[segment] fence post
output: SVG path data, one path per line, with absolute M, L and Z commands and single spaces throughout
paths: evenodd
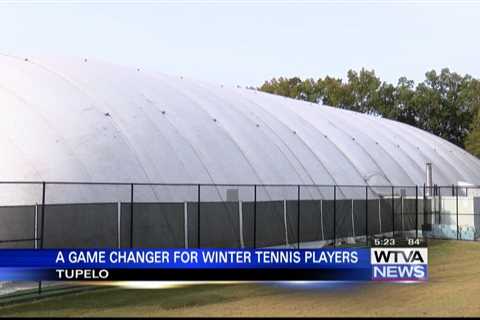
M 394 204 L 395 206 L 394 197 L 394 187 L 393 185 L 391 189 L 392 191 L 392 198 L 391 202 L 392 208 L 392 236 L 394 239 L 395 235 L 395 211 Z
M 439 193 L 437 184 L 434 184 L 433 203 L 434 207 L 434 224 L 437 224 L 437 220 L 439 225 L 441 222 L 440 214 L 439 210 L 439 206 L 437 198 L 438 194 Z M 436 214 L 437 217 L 435 217 Z
M 39 229 L 38 225 L 39 223 L 38 216 L 38 212 L 39 208 L 38 203 L 35 203 L 34 214 L 34 224 L 33 231 L 34 247 L 35 249 L 39 249 L 39 235 L 38 233 Z
M 134 202 L 134 185 L 133 183 L 129 186 L 131 186 L 130 199 L 130 248 L 133 248 L 133 218 L 134 208 L 133 210 Z
M 118 201 L 117 204 L 117 246 L 120 250 L 122 242 L 121 241 L 121 221 L 121 201 Z
M 438 212 L 439 224 L 442 224 L 442 186 L 438 186 L 437 184 L 437 196 L 438 208 Z
M 368 226 L 368 186 L 369 185 L 365 186 L 365 224 L 366 224 L 365 228 L 366 234 L 365 232 L 366 240 L 367 246 L 368 244 L 369 236 L 368 231 L 369 231 Z
M 456 225 L 457 231 L 457 240 L 459 240 L 459 205 L 458 200 L 459 202 L 458 195 L 458 184 L 456 187 Z
M 426 198 L 426 186 L 424 182 L 423 187 L 423 224 L 425 224 L 427 219 L 427 214 L 426 203 L 427 205 Z M 423 235 L 423 228 L 422 230 L 422 237 Z
M 45 201 L 46 183 L 44 182 L 42 182 L 42 199 L 41 212 L 42 216 L 41 221 L 41 231 L 40 236 L 41 234 L 40 243 L 40 248 L 43 249 L 44 245 L 44 232 L 45 214 Z
M 201 233 L 200 235 L 201 229 L 201 220 L 200 222 L 201 217 L 200 213 L 201 207 L 201 186 L 199 183 L 197 186 L 197 247 L 200 248 L 201 246 Z
M 300 236 L 300 185 L 298 185 L 297 188 L 297 235 L 298 245 L 297 243 L 298 249 L 300 249 L 300 241 L 301 243 Z
M 334 243 L 334 247 L 336 247 L 336 185 L 334 185 L 334 190 L 333 188 L 334 194 L 334 206 L 333 211 L 334 215 L 333 224 L 333 229 Z
M 455 195 L 455 186 L 453 183 L 451 186 L 451 194 L 453 198 Z M 457 236 L 457 240 L 458 238 L 458 215 L 457 218 L 457 230 L 456 228 Z
M 46 186 L 46 182 L 42 182 L 42 196 L 41 215 L 42 215 L 41 222 L 40 244 L 40 249 L 43 249 L 44 245 L 44 236 L 45 216 L 45 206 Z M 38 294 L 41 294 L 42 290 L 42 281 L 40 280 L 38 284 Z M 37 226 L 38 228 L 38 223 Z
M 418 185 L 416 185 L 415 208 L 415 229 L 416 239 L 418 239 Z
M 257 213 L 257 186 L 255 183 L 254 188 L 254 212 L 253 231 L 253 246 L 255 250 L 256 248 L 256 231 Z

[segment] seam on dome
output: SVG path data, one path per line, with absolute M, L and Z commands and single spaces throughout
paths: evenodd
M 207 166 L 202 159 L 202 158 L 199 153 L 194 146 L 194 144 L 186 137 L 182 134 L 181 134 L 179 129 L 178 129 L 168 118 L 166 119 L 170 125 L 175 131 L 180 138 L 184 140 L 194 153 L 202 167 L 203 167 L 208 176 L 209 177 L 212 184 L 215 184 L 215 180 L 209 170 Z M 166 82 L 152 74 L 150 74 L 150 77 L 155 81 L 159 81 L 163 83 L 165 83 Z M 222 198 L 219 190 L 217 186 L 215 186 L 215 188 L 220 199 Z M 178 89 L 170 85 L 166 85 L 169 87 L 174 91 L 178 91 Z M 192 99 L 186 98 L 190 101 Z
M 57 71 L 53 70 L 49 67 L 38 62 L 34 62 L 29 60 L 31 64 L 35 65 L 44 70 L 56 76 L 93 102 L 92 107 L 98 111 L 102 112 L 97 105 L 96 101 L 101 100 L 97 98 L 93 95 L 89 93 L 86 89 L 81 86 L 74 80 L 64 75 Z M 129 148 L 145 175 L 145 178 L 152 182 L 146 171 L 143 165 L 139 159 L 137 153 L 136 149 L 132 147 L 126 135 L 120 130 L 119 131 L 118 125 L 114 119 L 111 119 L 112 126 L 122 138 L 126 146 Z M 108 103 L 104 101 L 99 103 L 105 106 L 108 106 L 109 109 L 112 110 Z
M 460 148 L 460 151 L 464 156 L 469 158 L 471 163 L 474 167 L 478 167 L 480 164 L 480 158 L 471 154 L 468 152 Z M 480 169 L 476 169 L 475 171 L 479 171 L 480 173 Z
M 437 154 L 437 155 L 447 166 L 451 168 L 454 173 L 453 177 L 454 176 L 461 177 L 464 179 L 464 174 L 456 169 L 455 166 L 452 165 L 449 160 L 444 157 L 441 153 L 437 152 L 435 152 L 434 148 L 428 143 L 427 139 L 420 134 L 416 134 L 416 136 L 420 138 L 425 146 L 426 146 L 431 149 L 432 149 L 433 154 Z M 385 125 L 389 127 L 394 128 L 397 133 L 400 132 L 406 133 L 406 129 L 400 126 L 395 124 L 396 123 L 393 124 L 389 121 L 384 121 Z
M 198 159 L 198 160 L 201 165 L 206 171 L 207 175 L 210 179 L 213 185 L 214 184 L 215 185 L 215 181 L 211 175 L 207 167 L 203 162 L 198 152 L 190 141 L 186 137 L 181 134 L 179 129 L 167 118 L 166 120 L 168 123 L 173 129 L 181 139 L 185 140 L 186 144 L 191 148 L 194 154 Z M 222 195 L 220 191 L 218 186 L 215 186 L 214 187 L 219 199 L 222 199 Z
M 262 184 L 264 183 L 256 170 L 249 160 L 245 155 L 243 151 L 233 138 L 229 132 L 223 125 L 219 124 L 218 127 L 224 132 L 226 136 L 230 141 L 238 150 L 252 171 L 257 177 L 257 178 Z M 204 103 L 197 102 L 193 99 L 192 95 L 188 93 L 185 89 L 181 88 L 175 87 L 169 84 L 166 85 L 171 88 L 190 101 L 195 105 L 197 105 L 202 112 L 206 114 L 208 118 L 212 118 L 212 116 L 209 111 L 208 111 L 203 107 Z M 156 78 L 164 83 L 167 83 L 163 79 L 159 79 L 159 78 L 155 76 Z M 202 98 L 198 99 L 202 101 Z
M 128 102 L 132 99 L 124 94 L 123 95 L 124 90 L 119 90 L 116 84 L 116 82 L 108 81 L 108 87 L 112 89 L 113 92 L 120 92 L 116 94 L 125 102 L 125 106 L 128 108 L 132 105 Z M 159 191 L 155 190 L 158 188 L 156 186 L 150 185 L 149 188 L 152 192 L 157 201 L 160 201 Z M 153 128 L 158 134 L 159 132 L 154 122 L 148 116 L 147 117 L 142 107 L 142 113 L 144 114 L 146 121 L 153 125 Z M 168 197 L 172 199 L 175 198 L 174 193 L 171 189 L 172 188 L 169 185 L 165 188 L 168 193 Z M 173 230 L 167 218 L 165 221 L 170 230 Z M 122 71 L 125 69 L 121 68 L 117 69 L 118 68 L 113 68 L 114 74 L 118 70 Z M 150 181 L 153 181 L 148 174 L 146 168 L 145 173 Z M 138 160 L 140 162 L 144 169 L 145 167 L 139 157 Z M 135 147 L 135 151 L 137 154 L 137 158 L 139 153 Z M 161 170 L 154 170 L 156 171 L 161 173 Z M 108 66 L 110 69 L 111 67 L 109 64 Z M 140 153 L 144 154 L 143 152 Z M 150 160 L 152 159 L 147 159 Z
M 329 176 L 332 181 L 334 185 L 338 185 L 338 183 L 335 178 L 325 165 L 318 155 L 314 152 L 312 147 L 297 133 L 296 136 L 299 140 L 307 149 L 312 155 L 313 157 L 317 159 L 319 165 L 323 168 L 325 173 Z M 255 104 L 261 107 L 266 114 L 270 115 L 271 118 L 282 126 L 286 128 L 290 131 L 294 130 L 287 124 L 285 122 L 274 116 L 274 114 L 263 107 L 261 103 L 256 103 L 255 101 Z M 346 196 L 343 191 L 339 188 L 340 193 L 345 197 L 347 197 Z M 245 95 L 247 94 L 241 93 L 241 95 Z
M 410 148 L 419 154 L 424 160 L 429 159 L 428 155 L 424 153 L 422 149 L 419 149 L 409 141 L 405 139 L 394 130 L 387 126 L 381 121 L 376 121 L 382 119 L 373 119 L 366 115 L 349 110 L 342 109 L 342 112 L 347 112 L 358 118 L 361 118 L 371 123 L 377 128 L 379 126 L 383 127 L 386 131 L 384 137 L 393 143 L 393 141 L 388 135 L 390 133 L 391 137 L 399 139 Z M 424 173 L 424 171 L 417 161 L 412 158 L 405 150 L 402 154 L 408 158 Z M 441 176 L 443 176 L 444 180 L 448 180 L 448 177 L 443 174 L 443 172 L 440 172 Z M 424 164 L 426 163 L 421 163 Z
M 421 145 L 420 145 L 418 150 L 428 149 L 432 154 L 432 156 L 428 156 L 428 154 L 422 153 L 427 161 L 433 161 L 435 156 L 440 160 L 441 166 L 443 166 L 445 170 L 440 173 L 445 177 L 445 181 L 449 181 L 456 176 L 460 176 L 461 175 L 456 169 L 452 168 L 452 165 L 437 152 L 434 151 L 433 148 L 429 147 L 427 142 L 421 141 Z M 406 131 L 397 129 L 395 126 L 388 126 L 387 124 L 383 124 L 388 128 L 389 128 L 395 137 L 397 138 L 401 137 L 401 133 Z M 411 145 L 413 145 L 404 138 L 403 141 Z M 418 140 L 422 140 L 424 139 L 420 139 L 415 135 Z M 453 174 L 449 174 L 448 172 L 453 172 Z M 438 166 L 438 162 L 436 165 Z M 422 164 L 425 165 L 425 163 Z
M 479 160 L 471 157 L 473 156 L 464 150 L 462 149 L 460 150 L 452 150 L 452 152 L 448 151 L 447 155 L 448 154 L 452 154 L 458 161 L 465 161 L 468 166 L 469 171 L 472 173 L 474 177 L 477 181 L 480 180 L 480 175 L 476 172 L 480 172 L 480 169 L 479 164 L 475 162 Z M 447 148 L 448 145 L 444 143 L 444 147 Z M 456 147 L 455 149 L 460 147 L 454 146 Z M 446 151 L 448 150 L 443 149 Z M 459 157 L 462 156 L 462 158 Z
M 459 176 L 463 177 L 464 173 L 460 171 L 454 166 L 451 163 L 442 153 L 444 152 L 443 148 L 441 148 L 441 153 L 437 151 L 436 150 L 438 146 L 437 145 L 434 141 L 428 141 L 432 139 L 431 138 L 423 135 L 421 131 L 416 130 L 412 130 L 416 135 L 426 146 L 432 150 L 435 155 L 436 153 L 438 157 L 441 158 L 444 163 L 448 166 L 453 168 L 453 169 L 457 174 Z M 396 129 L 397 132 L 407 132 L 407 129 L 401 126 L 396 123 L 393 123 L 389 121 L 386 121 L 385 124 L 390 126 Z M 428 142 L 433 142 L 431 143 Z
M 155 123 L 146 115 L 144 110 L 142 108 L 142 111 L 145 117 L 146 121 L 154 125 L 153 126 L 154 130 L 158 133 L 163 136 L 158 129 Z M 109 82 L 110 89 L 111 88 L 112 88 L 114 92 L 122 92 L 122 90 L 117 90 L 117 86 L 115 85 L 111 82 Z M 152 191 L 158 201 L 160 199 L 158 195 L 158 191 L 156 191 L 154 186 L 150 186 L 151 191 Z M 127 101 L 126 105 L 127 105 L 128 108 L 130 105 L 128 102 L 131 98 L 123 96 L 122 100 Z M 167 189 L 170 195 L 171 196 L 172 196 L 172 192 L 169 187 L 165 189 Z M 152 181 L 150 177 L 147 178 L 151 181 Z M 160 172 L 162 171 L 160 170 L 156 170 Z M 139 159 L 137 161 L 141 162 Z M 114 67 L 115 71 L 117 70 Z
M 426 139 L 432 139 L 436 144 L 448 158 L 451 156 L 460 163 L 462 163 L 468 174 L 474 177 L 478 181 L 480 177 L 476 172 L 478 172 L 478 164 L 472 162 L 470 158 L 464 155 L 468 153 L 466 151 L 451 143 L 437 136 L 428 133 L 421 130 L 419 132 L 418 128 L 414 128 Z M 461 150 L 453 150 L 457 152 L 450 152 L 449 150 L 457 148 Z M 464 153 L 461 158 L 458 154 L 459 151 Z M 473 167 L 477 167 L 476 169 Z
M 251 111 L 254 117 L 267 128 L 268 128 L 273 135 L 279 140 L 303 170 L 306 177 L 310 180 L 312 184 L 316 184 L 314 179 L 310 173 L 293 151 L 280 134 L 279 134 L 264 120 L 256 113 L 253 111 Z M 298 171 L 294 166 L 292 162 L 288 158 L 277 143 L 273 142 L 278 149 L 280 153 L 284 154 L 284 156 L 291 165 L 301 181 L 303 181 Z M 246 97 L 242 95 L 238 95 L 240 99 L 242 99 L 247 102 L 255 106 L 260 107 L 257 103 Z M 320 187 L 315 187 L 323 199 L 325 198 L 324 194 L 320 189 Z M 305 146 L 307 151 L 315 158 L 318 160 L 317 156 L 311 152 L 310 148 Z M 274 118 L 268 112 L 264 111 L 268 117 L 270 115 L 271 119 L 278 122 L 278 119 Z M 309 187 L 307 190 L 310 195 L 312 199 L 315 199 Z M 279 122 L 279 126 L 284 126 L 288 132 L 292 131 L 283 124 Z M 334 181 L 329 172 L 325 170 L 326 174 Z M 304 143 L 302 139 L 299 136 L 300 143 Z
M 37 108 L 34 108 L 34 104 L 27 101 L 14 92 L 10 89 L 6 88 L 4 85 L 0 85 L 0 90 L 2 90 L 13 97 L 22 104 L 26 106 L 27 109 L 34 113 L 38 115 L 40 119 L 42 119 L 45 124 L 57 138 L 61 141 L 60 145 L 66 154 L 72 156 L 75 160 L 75 161 L 89 178 L 91 176 L 88 170 L 81 161 L 77 158 L 65 139 L 61 135 L 58 131 L 53 128 L 50 123 L 41 113 L 37 111 Z M 35 166 L 32 166 L 43 181 L 45 179 Z
M 241 116 L 241 117 L 252 125 L 252 127 L 255 126 L 256 122 L 253 122 L 250 117 L 249 117 L 242 112 L 237 108 L 230 102 L 228 102 L 228 99 L 221 97 L 217 94 L 216 95 L 215 91 L 210 88 L 200 85 L 195 84 L 197 87 L 202 89 L 205 91 L 211 93 L 209 94 L 213 96 L 220 102 L 225 100 L 225 104 L 229 106 L 229 110 L 231 110 L 235 113 Z M 277 144 L 273 143 L 271 139 L 266 135 L 262 133 L 263 137 L 273 145 L 277 148 L 284 158 L 289 165 L 291 170 L 293 170 L 297 176 L 297 177 L 300 181 L 304 180 L 299 176 L 297 171 L 295 168 L 278 146 Z M 264 124 L 265 124 L 263 120 L 258 121 Z
M 360 149 L 374 164 L 378 171 L 387 180 L 390 185 L 393 185 L 391 181 L 388 176 L 387 176 L 383 170 L 373 158 L 363 147 L 363 146 L 359 144 L 357 140 L 355 138 L 354 142 Z M 326 125 L 330 125 L 341 134 L 342 134 L 347 137 L 348 137 L 350 141 L 353 137 L 347 133 L 336 126 L 332 121 L 328 120 L 327 119 L 326 124 Z M 362 176 L 366 183 L 367 184 L 368 179 L 366 178 L 372 176 L 372 174 L 376 175 L 375 171 L 374 173 L 368 173 L 368 175 Z M 300 115 L 302 117 L 308 122 L 310 122 L 313 126 L 313 123 L 306 118 L 304 116 Z M 343 137 L 339 137 L 340 140 Z M 331 140 L 334 141 L 333 137 Z
M 36 174 L 40 180 L 44 180 L 42 176 L 38 170 L 35 166 L 28 158 L 23 151 L 14 140 L 9 136 L 11 135 L 4 134 L 4 135 L 14 148 L 17 149 L 24 159 L 25 163 L 29 165 L 33 170 Z M 13 59 L 17 59 L 20 60 L 20 58 L 16 57 L 6 54 L 0 53 L 0 56 L 2 56 Z M 11 93 L 15 99 L 19 99 L 15 94 Z M 5 87 L 4 89 L 3 86 L 0 86 L 0 89 L 3 89 L 5 92 Z M 9 93 L 7 88 L 7 94 Z
M 479 159 L 468 152 L 460 148 L 460 150 L 456 150 L 453 152 L 451 153 L 459 153 L 470 162 L 470 167 L 472 168 L 473 172 L 479 172 L 479 174 L 476 174 L 476 177 L 477 181 L 480 180 L 480 166 Z
M 334 184 L 338 184 L 336 180 L 332 174 L 329 171 L 323 162 L 319 157 L 313 150 L 311 146 L 303 139 L 301 137 L 297 132 L 296 136 L 298 139 L 318 162 L 323 169 L 325 173 L 329 176 L 331 180 Z M 284 127 L 289 131 L 293 131 L 292 127 L 291 127 L 283 121 L 276 117 L 269 111 L 263 107 L 261 103 L 253 102 L 252 101 L 249 97 L 245 97 L 246 96 L 244 93 L 240 93 L 240 95 L 244 96 L 245 98 L 261 108 L 266 114 L 270 116 L 271 120 L 272 119 Z M 285 141 L 284 143 L 288 146 L 288 145 Z M 291 152 L 294 154 L 293 150 Z
M 434 140 L 435 146 L 441 151 L 444 158 L 450 163 L 462 163 L 462 173 L 464 178 L 467 176 L 473 178 L 478 181 L 479 177 L 476 172 L 471 166 L 468 159 L 461 159 L 457 154 L 457 152 L 450 152 L 446 144 L 442 141 L 436 141 L 427 135 L 423 134 L 424 139 L 430 139 Z
M 28 158 L 25 154 L 23 150 L 20 148 L 19 148 L 18 144 L 13 140 L 9 134 L 3 134 L 3 135 L 7 141 L 8 142 L 13 146 L 13 148 L 17 150 L 18 152 L 22 157 L 25 163 L 26 164 L 31 167 L 31 168 L 35 173 L 35 174 L 38 178 L 38 180 L 43 181 L 42 175 L 40 173 L 37 169 Z M 1 85 L 0 88 L 1 90 Z
M 349 157 L 329 138 L 328 143 L 330 144 L 337 150 L 339 154 L 343 156 L 352 167 L 357 174 L 360 178 L 361 180 L 365 182 L 365 184 L 368 184 L 361 173 L 355 165 L 351 158 Z M 292 111 L 292 107 L 283 103 L 284 102 L 279 102 L 279 104 L 281 104 L 290 111 L 291 114 L 297 115 L 299 119 L 310 127 L 315 131 L 319 132 L 321 135 L 325 135 L 321 130 L 309 122 L 304 119 L 303 117 Z M 294 101 L 297 102 L 299 101 Z
M 351 114 L 362 121 L 370 122 L 373 126 L 376 131 L 384 131 L 377 128 L 379 123 L 369 117 L 360 113 L 360 115 L 352 111 Z M 411 157 L 409 153 L 402 147 L 402 153 L 418 170 L 423 176 L 424 171 L 417 161 Z M 389 128 L 380 123 L 380 126 L 385 129 L 385 133 L 382 137 L 390 143 L 395 144 L 391 138 L 397 136 L 396 134 L 392 132 Z M 401 138 L 404 142 L 410 148 L 419 151 L 417 151 L 423 159 L 428 159 L 427 155 L 421 150 L 419 150 L 412 144 L 402 138 Z M 441 174 L 446 181 L 448 178 L 441 173 Z M 341 111 L 346 111 L 345 109 Z
M 211 183 L 214 184 L 214 189 L 219 199 L 223 199 L 222 194 L 220 191 L 220 187 L 215 185 L 215 178 L 214 180 L 207 166 L 204 162 L 198 151 L 193 145 L 193 144 L 188 138 L 181 134 L 177 127 L 167 118 L 167 121 L 181 139 L 183 139 L 192 150 L 195 155 L 196 156 L 198 161 L 204 169 L 210 179 Z M 150 73 L 148 76 L 153 80 L 158 82 L 165 83 L 164 79 L 160 79 L 157 75 Z M 179 90 L 175 88 L 170 85 L 166 85 L 169 87 L 174 91 L 178 91 Z M 189 98 L 186 99 L 190 100 Z
M 415 184 L 414 180 L 411 176 L 389 152 L 379 144 L 378 145 L 378 149 L 388 158 L 396 165 L 397 169 L 398 169 L 403 172 L 405 176 L 409 181 L 410 184 Z M 376 165 L 381 171 L 386 178 L 390 183 L 393 187 L 395 185 L 389 177 L 381 167 L 375 159 L 368 151 L 367 149 L 358 142 L 358 139 L 355 139 L 355 143 L 357 143 L 368 155 L 368 156 Z M 363 133 L 367 139 L 368 139 L 373 142 L 375 141 L 367 134 Z
M 168 124 L 175 134 L 177 135 L 179 139 L 184 141 L 184 142 L 189 148 L 193 153 L 193 154 L 197 159 L 200 165 L 205 171 L 206 174 L 210 180 L 210 181 L 213 185 L 215 183 L 213 178 L 207 167 L 202 160 L 196 149 L 194 148 L 192 143 L 184 136 L 179 132 L 181 131 L 177 129 L 171 120 L 166 117 L 165 119 Z M 161 110 L 157 104 L 158 103 L 153 103 L 153 107 L 159 111 L 161 111 Z M 181 162 L 185 169 L 186 167 L 183 161 L 180 156 L 177 155 L 177 157 Z M 217 187 L 215 187 L 217 194 L 221 200 L 221 196 L 220 192 Z M 165 136 L 166 143 L 170 145 L 171 145 L 168 141 L 168 140 Z M 146 95 L 142 93 L 143 97 L 144 96 Z M 171 149 L 175 150 L 173 147 Z M 158 79 L 154 79 L 152 80 L 156 80 Z
M 402 148 L 400 153 L 415 167 L 420 175 L 423 176 L 423 170 L 413 158 L 411 158 L 409 154 Z M 380 144 L 378 144 L 381 149 L 393 160 L 396 161 L 399 167 L 403 168 L 403 167 L 399 162 L 395 160 L 395 158 L 392 153 L 391 153 Z M 361 115 L 363 114 L 355 114 L 354 116 L 361 121 L 368 121 L 372 120 L 367 118 L 369 117 L 363 116 Z M 387 135 L 383 135 L 383 139 L 387 140 L 387 142 L 393 145 L 395 144 L 391 138 Z M 371 140 L 375 142 L 375 139 L 371 137 L 369 133 L 362 133 L 364 134 Z M 415 180 L 410 178 L 412 180 L 413 184 L 416 184 Z M 374 131 L 379 131 L 376 127 L 375 125 Z
M 229 99 L 218 96 L 211 87 L 206 84 L 196 85 L 205 90 L 215 97 L 219 100 L 224 100 L 234 112 L 241 115 L 244 119 L 253 125 L 257 122 L 253 122 L 251 118 L 244 112 L 242 108 L 237 108 L 234 103 L 226 102 L 230 100 Z M 276 148 L 286 161 L 289 165 L 299 180 L 305 183 L 304 178 L 303 180 L 298 171 L 290 160 L 287 156 L 282 150 L 279 146 L 277 142 L 272 139 L 269 135 L 263 133 L 263 138 Z M 257 115 L 252 113 L 258 123 L 262 123 L 262 131 L 264 126 L 278 139 L 285 145 L 285 142 L 281 139 L 267 123 Z M 306 175 L 313 185 L 314 181 L 308 172 L 305 172 Z M 252 104 L 246 99 L 242 96 L 238 95 L 240 99 L 244 100 L 244 102 Z M 299 163 L 301 167 L 305 169 L 299 160 L 294 156 L 295 160 Z M 321 195 L 323 199 L 323 193 L 319 190 L 320 195 Z M 312 194 L 309 189 L 308 192 L 313 198 Z M 287 145 L 288 152 L 292 153 L 288 147 Z M 235 95 L 235 93 L 232 94 Z
M 159 134 L 159 135 L 163 137 L 166 145 L 167 144 L 172 150 L 176 150 L 175 149 L 167 138 L 159 128 L 159 126 L 153 121 L 151 121 L 155 129 Z M 193 179 L 188 170 L 185 161 L 175 152 L 175 156 L 181 164 L 181 167 L 183 167 L 185 173 L 188 175 L 189 179 Z M 149 98 L 145 93 L 141 93 L 141 94 L 146 100 L 150 100 L 152 101 L 151 105 L 155 110 L 160 111 L 162 110 L 159 107 L 156 102 Z M 176 129 L 172 129 L 180 139 L 185 140 L 182 136 L 177 133 Z M 167 122 L 170 127 L 172 127 L 171 123 L 170 123 L 167 118 Z M 148 114 L 142 109 L 142 110 L 148 118 Z M 208 172 L 207 171 L 207 176 L 209 176 Z M 191 148 L 190 145 L 186 145 Z
M 410 182 L 411 184 L 415 183 L 410 175 L 390 153 L 379 144 L 378 143 L 378 148 L 398 167 L 403 172 Z M 362 149 L 375 164 L 379 168 L 390 183 L 392 185 L 394 185 L 385 172 L 370 153 L 368 151 L 365 147 L 358 142 L 358 139 L 354 139 L 355 143 L 359 145 Z M 341 115 L 338 113 L 326 111 L 334 115 L 332 116 L 338 119 L 342 118 L 343 115 Z M 354 137 L 349 134 L 344 130 L 332 123 L 332 125 L 352 138 Z M 363 135 L 372 142 L 376 142 L 366 133 L 362 131 L 362 135 Z M 323 113 L 323 110 L 319 111 Z M 359 129 L 355 126 L 358 131 Z
M 288 145 L 276 131 L 264 120 L 256 113 L 252 110 L 251 113 L 255 119 L 265 127 L 280 141 L 292 156 L 298 163 L 303 170 L 308 180 L 313 184 L 315 184 L 315 181 L 301 161 L 297 157 Z M 288 157 L 282 150 L 279 145 L 278 142 L 272 139 L 268 135 L 264 134 L 264 135 L 277 149 L 284 157 L 298 177 L 300 181 L 304 181 L 290 159 Z M 226 89 L 230 91 L 234 96 L 236 95 L 246 103 L 254 106 L 261 107 L 257 104 L 244 96 L 230 90 Z M 243 114 L 243 117 L 247 119 L 251 122 L 251 117 L 248 116 L 246 112 L 244 112 L 242 108 L 237 108 L 234 104 L 230 103 L 228 104 L 235 109 L 237 113 Z M 213 90 L 208 89 L 208 84 L 203 84 L 203 87 L 210 92 L 213 92 Z M 323 193 L 319 190 L 319 192 L 323 197 Z M 289 133 L 292 131 L 287 129 Z M 271 118 L 275 121 L 277 119 Z

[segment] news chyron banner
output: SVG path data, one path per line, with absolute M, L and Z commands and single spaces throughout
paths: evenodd
M 394 239 L 376 239 L 372 247 L 356 248 L 281 249 L 222 249 L 218 248 L 200 249 L 33 249 L 0 249 L 0 280 L 19 281 L 36 281 L 40 280 L 53 281 L 146 281 L 150 280 L 159 281 L 410 281 L 426 281 L 428 277 L 428 248 L 422 243 L 409 241 L 407 245 L 400 243 Z

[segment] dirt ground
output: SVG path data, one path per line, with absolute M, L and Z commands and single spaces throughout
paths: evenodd
M 480 316 L 480 242 L 456 241 L 432 241 L 429 246 L 429 282 L 417 284 L 372 283 L 360 285 L 269 285 L 247 284 L 223 285 L 201 285 L 170 289 L 130 290 L 117 288 L 74 294 L 0 308 L 0 316 Z

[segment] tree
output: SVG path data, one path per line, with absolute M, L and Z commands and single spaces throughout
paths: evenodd
M 351 92 L 350 88 L 343 83 L 341 79 L 337 79 L 326 76 L 325 79 L 320 79 L 317 81 L 318 93 L 317 102 L 322 102 L 323 104 L 337 107 L 346 109 L 350 109 L 354 102 L 354 97 Z
M 467 137 L 465 143 L 466 150 L 478 157 L 480 157 L 480 111 L 478 111 L 476 116 L 473 122 L 472 126 L 471 131 Z
M 414 81 L 409 80 L 405 77 L 401 77 L 398 82 L 396 87 L 392 86 L 393 94 L 393 102 L 390 108 L 387 110 L 388 112 L 383 113 L 385 117 L 416 126 L 419 118 L 417 109 L 414 101 L 415 93 Z
M 353 97 L 353 101 L 352 110 L 364 113 L 379 113 L 377 106 L 380 102 L 379 90 L 382 83 L 379 78 L 375 76 L 375 72 L 366 70 L 362 68 L 358 73 L 352 70 L 348 71 L 347 77 L 348 81 L 347 85 Z
M 463 77 L 456 73 L 450 72 L 448 68 L 444 68 L 439 75 L 434 71 L 430 71 L 426 73 L 426 80 L 418 85 L 413 100 L 418 118 L 416 124 L 418 127 L 444 138 L 460 146 L 464 145 L 465 138 L 470 131 L 472 122 L 476 109 L 472 99 L 472 83 L 473 79 L 468 75 Z
M 348 70 L 346 81 L 340 79 L 327 76 L 316 81 L 312 79 L 302 80 L 298 77 L 273 79 L 264 83 L 259 89 L 263 91 L 312 102 L 321 102 L 327 105 L 375 115 L 388 118 L 413 125 L 444 138 L 458 145 L 463 147 L 468 136 L 478 129 L 472 125 L 474 116 L 480 111 L 480 81 L 468 75 L 463 76 L 444 68 L 438 74 L 435 70 L 429 71 L 425 74 L 425 80 L 416 86 L 414 82 L 402 76 L 395 85 L 383 82 L 376 76 L 374 71 L 361 68 L 360 72 Z
M 475 79 L 470 83 L 469 88 L 465 94 L 467 99 L 469 100 L 471 104 L 473 109 L 475 110 L 476 116 L 472 122 L 471 129 L 466 139 L 465 144 L 466 150 L 480 158 L 480 81 Z

